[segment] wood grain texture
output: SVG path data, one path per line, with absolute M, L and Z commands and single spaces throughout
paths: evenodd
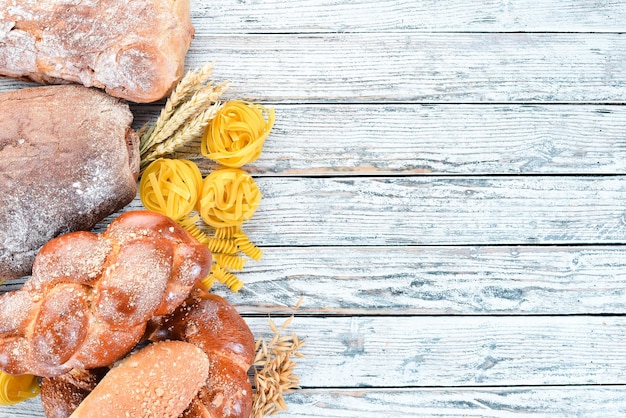
M 260 177 L 255 180 L 262 194 L 262 200 L 252 219 L 243 225 L 243 229 L 256 244 L 262 247 L 357 246 L 484 245 L 540 245 L 624 244 L 626 239 L 626 183 L 621 176 L 583 177 L 539 176 L 459 178 L 458 177 L 416 177 L 290 178 Z M 137 197 L 120 213 L 144 208 Z M 107 218 L 94 229 L 98 232 L 118 213 Z
M 624 243 L 626 239 L 626 184 L 621 177 L 496 177 L 462 178 L 418 177 L 397 178 L 257 178 L 264 199 L 252 220 L 243 227 L 260 246 L 355 246 L 390 245 L 547 244 Z
M 617 417 L 626 414 L 624 387 L 567 387 L 494 388 L 476 389 L 435 389 L 391 390 L 368 389 L 352 390 L 304 390 L 288 396 L 289 411 L 283 417 L 317 417 L 334 418 L 356 416 L 364 418 L 397 417 L 464 417 L 502 418 L 523 416 L 542 417 Z
M 529 0 L 508 1 L 504 0 L 452 0 L 443 2 L 434 0 L 353 0 L 349 1 L 335 0 L 301 0 L 293 3 L 275 0 L 193 0 L 191 12 L 197 33 L 233 33 L 260 32 L 264 33 L 357 32 L 412 31 L 456 31 L 473 32 L 495 31 L 588 32 L 621 32 L 625 30 L 626 8 L 623 1 L 605 1 L 597 2 L 557 0 L 545 0 L 540 2 Z
M 510 34 L 458 33 L 430 34 L 400 33 L 362 34 L 261 35 L 197 35 L 193 42 L 186 61 L 187 68 L 197 68 L 209 62 L 215 62 L 215 80 L 232 80 L 231 88 L 224 99 L 237 98 L 264 102 L 309 103 L 379 103 L 402 102 L 435 103 L 566 102 L 591 103 L 622 103 L 626 93 L 626 37 L 619 34 L 539 34 L 517 33 Z M 22 87 L 25 83 L 7 80 L 0 83 L 0 92 Z
M 350 389 L 304 389 L 285 396 L 289 410 L 277 416 L 284 418 L 294 417 L 303 418 L 316 417 L 333 418 L 358 417 L 362 418 L 401 417 L 462 417 L 505 418 L 522 416 L 567 418 L 575 416 L 605 418 L 626 415 L 626 407 L 624 400 L 626 389 L 621 386 L 582 386 L 548 387 L 495 388 L 460 388 L 374 389 L 370 388 Z M 17 406 L 0 409 L 0 418 L 29 417 L 43 417 L 43 411 L 38 397 Z
M 532 34 L 522 33 L 506 34 L 460 33 L 430 34 L 398 33 L 375 34 L 263 35 L 198 35 L 188 52 L 187 65 L 194 68 L 215 60 L 215 79 L 233 81 L 229 96 L 257 101 L 309 103 L 316 102 L 417 102 L 421 103 L 580 102 L 623 102 L 626 90 L 626 37 L 618 34 Z
M 443 315 L 470 314 L 474 315 L 583 314 L 622 313 L 626 310 L 626 248 L 612 246 L 550 247 L 371 247 L 365 248 L 339 247 L 266 248 L 260 262 L 248 261 L 243 271 L 237 275 L 247 284 L 237 295 L 216 283 L 214 291 L 228 299 L 243 313 L 294 313 L 312 315 Z M 304 298 L 299 309 L 292 309 L 300 297 Z
M 626 108 L 618 106 L 533 105 L 275 105 L 276 122 L 258 161 L 246 165 L 246 170 L 256 175 L 304 176 L 313 175 L 346 176 L 417 174 L 483 175 L 488 174 L 626 174 L 626 140 Z M 193 160 L 206 172 L 218 165 L 199 154 L 200 146 L 199 140 L 182 149 L 176 156 Z M 134 105 L 135 127 L 156 120 L 160 106 Z
M 400 387 L 558 385 L 619 384 L 626 382 L 626 318 L 618 317 L 565 316 L 485 317 L 477 316 L 459 317 L 295 317 L 287 332 L 295 332 L 307 342 L 301 351 L 306 357 L 298 360 L 298 371 L 302 388 Z M 245 318 L 256 336 L 270 336 L 271 332 L 266 318 Z M 277 319 L 276 323 L 279 327 L 283 322 Z

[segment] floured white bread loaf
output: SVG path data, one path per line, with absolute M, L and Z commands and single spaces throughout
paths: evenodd
M 72 231 L 91 229 L 101 220 L 128 204 L 136 196 L 136 181 L 139 165 L 138 136 L 131 127 L 133 117 L 127 105 L 119 100 L 97 90 L 75 85 L 30 88 L 0 94 L 0 281 L 30 274 L 33 261 L 39 248 L 53 237 Z
M 182 74 L 185 55 L 189 47 L 194 33 L 189 14 L 189 0 L 0 0 L 0 75 L 31 80 L 42 83 L 76 82 L 87 86 L 105 89 L 109 94 L 136 102 L 151 102 L 165 97 Z

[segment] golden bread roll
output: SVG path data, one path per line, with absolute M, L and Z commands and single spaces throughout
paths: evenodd
M 255 344 L 253 335 L 246 323 L 233 306 L 223 298 L 196 287 L 185 303 L 180 305 L 172 314 L 150 324 L 152 340 L 180 340 L 192 343 L 203 350 L 212 364 L 205 383 L 184 414 L 183 418 L 249 418 L 252 407 L 252 389 L 247 373 L 253 362 L 255 353 Z
M 151 344 L 130 355 L 110 370 L 107 374 L 72 414 L 72 418 L 178 418 L 187 407 L 205 381 L 209 370 L 209 359 L 196 345 L 180 341 L 165 341 Z

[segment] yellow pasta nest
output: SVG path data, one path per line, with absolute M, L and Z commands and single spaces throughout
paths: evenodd
M 6 406 L 15 404 L 37 396 L 40 390 L 39 387 L 37 377 L 32 375 L 24 375 L 14 376 L 1 371 L 0 372 L 0 405 L 4 405 Z
M 261 105 L 241 100 L 234 100 L 226 103 L 218 112 L 207 128 L 202 138 L 201 147 L 202 154 L 226 167 L 237 168 L 256 160 L 260 156 L 264 143 L 270 132 L 275 120 L 275 113 L 273 109 L 268 109 Z
M 198 202 L 198 210 L 203 220 L 209 225 L 218 228 L 233 226 L 239 226 L 251 218 L 258 207 L 261 199 L 261 194 L 255 181 L 247 172 L 232 168 L 226 168 L 213 171 L 204 181 L 201 193 L 201 197 Z
M 194 209 L 198 200 L 202 185 L 202 176 L 196 164 L 189 160 L 175 159 L 158 159 L 149 165 L 143 173 L 140 183 L 139 190 L 141 201 L 147 209 L 163 214 L 175 220 L 179 220 L 191 213 Z

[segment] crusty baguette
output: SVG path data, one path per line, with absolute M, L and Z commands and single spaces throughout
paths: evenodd
M 55 236 L 75 230 L 90 230 L 97 223 L 131 202 L 136 195 L 139 164 L 139 147 L 137 135 L 131 127 L 133 117 L 127 104 L 100 91 L 75 85 L 71 86 L 49 86 L 30 88 L 0 94 L 0 217 L 0 281 L 30 274 L 33 261 L 40 247 Z
M 165 97 L 183 73 L 184 59 L 194 33 L 189 14 L 189 0 L 77 0 L 69 2 L 62 0 L 0 0 L 0 75 L 54 84 L 72 82 L 105 89 L 109 94 L 136 102 L 151 102 Z
M 152 344 L 131 355 L 111 370 L 70 416 L 74 418 L 142 418 L 178 418 L 187 407 L 199 389 L 203 385 L 209 370 L 209 360 L 202 350 L 192 344 L 180 341 L 165 341 Z

